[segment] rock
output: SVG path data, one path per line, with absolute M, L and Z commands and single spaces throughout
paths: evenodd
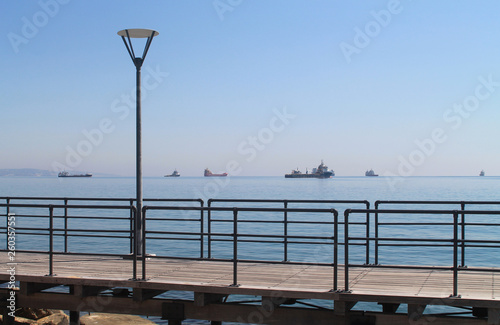
M 17 309 L 15 314 L 17 318 L 18 317 L 34 320 L 39 320 L 37 319 L 43 318 L 52 314 L 53 313 L 49 310 L 45 309 L 37 309 L 31 308 L 27 307 L 29 308 L 21 308 Z
M 60 310 L 34 309 L 32 308 L 23 308 L 16 310 L 15 324 L 18 325 L 69 325 L 69 317 L 65 313 Z
M 156 325 L 156 323 L 138 316 L 133 315 L 119 314 L 97 313 L 93 313 L 80 317 L 81 325 L 114 325 L 118 324 L 123 325 Z

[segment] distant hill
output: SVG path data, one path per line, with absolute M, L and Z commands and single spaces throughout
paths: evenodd
M 46 170 L 36 169 L 24 168 L 22 169 L 0 169 L 0 176 L 36 176 L 40 177 L 47 176 L 54 176 L 58 175 L 54 172 Z

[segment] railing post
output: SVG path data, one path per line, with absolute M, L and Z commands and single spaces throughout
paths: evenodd
M 68 210 L 67 206 L 68 204 L 68 200 L 66 197 L 64 200 L 64 207 L 65 205 L 64 212 L 64 252 L 67 253 L 68 251 L 68 230 L 67 232 L 68 226 Z
M 379 264 L 378 258 L 379 248 L 379 239 L 378 241 L 379 235 L 379 216 L 377 211 L 378 209 L 379 202 L 377 200 L 375 203 L 375 208 L 376 212 L 374 214 L 374 237 L 375 235 L 374 244 L 374 264 L 377 265 Z
M 142 214 L 141 212 L 142 218 L 142 225 L 141 230 L 142 232 L 140 237 L 142 240 L 142 246 L 141 244 L 142 250 L 141 254 L 142 260 L 142 280 L 146 281 L 146 262 L 147 258 L 146 251 L 146 214 L 147 206 L 143 206 L 145 207 L 142 207 Z
M 333 280 L 334 286 L 333 290 L 336 291 L 338 288 L 338 212 L 332 208 L 333 212 L 332 210 L 334 217 L 334 246 L 333 259 L 334 267 Z
M 366 214 L 366 258 L 365 263 L 366 265 L 370 264 L 370 214 L 368 211 Z M 370 204 L 367 200 L 366 205 L 367 210 L 369 210 L 370 206 Z
M 461 218 L 461 266 L 464 267 L 465 267 L 466 263 L 465 265 L 465 213 L 463 212 L 465 209 L 465 202 L 462 202 L 461 205 L 461 211 L 462 209 Z
M 134 200 L 130 200 L 130 243 L 130 254 L 133 254 L 135 250 L 134 242 L 135 234 L 134 230 L 135 210 L 133 209 L 134 205 L 133 207 Z
M 238 213 L 237 208 L 234 208 L 233 213 L 233 282 L 231 286 L 238 286 L 237 277 L 237 272 L 238 252 L 238 247 L 237 249 L 238 241 Z
M 52 205 L 49 205 L 49 274 L 47 275 L 52 276 L 53 274 L 53 213 L 54 209 Z
M 135 233 L 134 235 L 135 230 L 132 226 L 132 220 L 135 220 L 136 208 L 132 203 L 130 207 L 131 225 L 130 231 L 131 245 L 131 251 L 133 262 L 133 275 L 132 279 L 137 281 L 137 251 L 134 239 L 136 238 Z
M 349 217 L 350 209 L 346 209 L 344 212 L 344 258 L 345 260 L 344 265 L 345 271 L 344 269 L 345 279 L 345 289 L 344 289 L 347 293 L 349 290 L 349 238 L 348 229 Z
M 453 217 L 454 221 L 453 226 L 453 233 L 454 231 L 453 238 L 453 288 L 453 292 L 452 296 L 457 298 L 458 294 L 458 213 L 457 211 L 453 211 Z
M 285 199 L 284 204 L 284 210 L 285 208 L 284 215 L 284 262 L 288 261 L 288 218 L 287 211 L 288 203 Z
M 207 238 L 207 258 L 209 258 L 210 259 L 212 257 L 211 252 L 211 242 L 212 244 L 211 235 L 211 199 L 209 199 L 207 203 L 208 210 L 207 211 L 207 233 L 208 231 Z
M 10 202 L 10 198 L 7 198 L 6 201 L 7 206 L 6 207 L 6 248 L 4 249 L 8 250 L 9 245 L 8 244 L 9 240 L 8 235 L 9 224 L 10 206 L 9 207 Z
M 201 198 L 200 201 L 200 207 L 202 208 L 200 211 L 200 258 L 204 258 L 204 212 L 203 205 L 204 207 L 204 202 Z

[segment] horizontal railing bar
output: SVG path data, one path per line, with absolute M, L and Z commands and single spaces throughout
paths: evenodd
M 350 214 L 367 213 L 389 214 L 439 214 L 443 215 L 456 213 L 460 215 L 462 214 L 469 215 L 473 214 L 478 215 L 500 215 L 500 210 L 496 211 L 476 210 L 429 210 L 407 209 L 409 210 L 401 209 L 349 209 L 345 210 Z
M 128 256 L 129 253 L 93 253 L 71 252 L 67 252 L 53 251 L 52 253 L 55 255 L 69 255 L 90 256 L 98 256 L 115 257 L 119 257 Z M 50 254 L 50 252 L 49 251 L 27 250 L 16 249 L 16 253 L 23 253 L 44 254 Z M 0 252 L 6 252 L 9 250 L 1 249 L 0 248 Z
M 90 216 L 72 216 L 54 215 L 53 218 L 56 219 L 78 219 L 99 220 L 129 220 L 133 219 L 129 217 L 112 217 L 108 216 L 106 217 L 100 216 L 96 217 Z M 15 214 L 16 219 L 25 218 L 50 218 L 50 216 L 48 215 L 21 215 Z
M 50 200 L 54 201 L 58 200 L 79 201 L 121 201 L 126 202 L 135 201 L 137 198 L 100 198 L 78 197 L 0 197 L 1 200 L 41 200 L 39 201 L 46 200 Z M 164 202 L 162 201 L 169 202 L 202 202 L 202 199 L 185 199 L 179 198 L 181 199 L 163 198 L 144 198 L 143 201 Z
M 413 226 L 417 225 L 420 226 L 424 225 L 431 226 L 451 226 L 454 224 L 452 223 L 439 222 L 433 223 L 419 223 L 407 222 L 409 223 L 403 222 L 379 222 L 378 225 L 381 226 L 389 225 L 396 226 Z
M 282 261 L 260 260 L 242 259 L 238 259 L 238 262 L 245 263 L 254 263 L 275 264 L 298 265 L 308 265 L 329 266 L 333 266 L 333 263 L 318 263 L 308 262 L 286 261 Z M 218 262 L 226 262 L 231 263 L 234 261 L 230 258 L 212 258 L 206 259 L 208 258 L 187 257 L 169 256 L 156 255 L 154 256 L 148 256 L 148 258 L 155 259 L 174 259 L 187 260 L 200 261 L 204 261 L 208 260 Z
M 368 267 L 373 268 L 386 268 L 401 269 L 405 269 L 426 270 L 443 270 L 452 271 L 453 267 L 437 266 L 433 266 L 411 265 L 395 265 L 373 264 L 368 265 L 364 264 L 349 264 L 348 267 L 355 267 L 364 268 Z
M 271 203 L 285 203 L 283 202 L 292 203 L 359 203 L 363 204 L 370 203 L 366 200 L 295 200 L 275 199 L 210 199 L 206 202 L 238 202 Z
M 102 235 L 78 234 L 69 234 L 66 236 L 70 237 L 76 237 L 95 238 L 118 238 L 129 239 L 132 237 L 130 236 L 119 236 L 107 235 L 109 236 Z M 54 236 L 63 237 L 66 235 L 63 234 L 54 234 Z
M 370 238 L 373 240 L 384 241 L 406 241 L 411 242 L 409 241 L 422 242 L 453 242 L 453 238 L 447 239 L 440 239 L 420 238 L 387 238 L 385 237 L 383 238 L 380 237 L 375 239 L 374 238 Z M 366 238 L 359 238 L 349 237 L 349 241 L 352 240 L 366 240 Z M 460 241 L 461 240 L 457 241 L 460 242 Z
M 168 206 L 144 206 L 142 210 L 182 210 L 205 211 L 228 211 L 251 212 L 304 212 L 327 213 L 334 213 L 338 212 L 334 209 L 323 209 L 309 208 L 311 209 L 303 208 L 262 208 L 256 207 L 252 208 L 244 207 L 190 207 Z
M 299 244 L 308 244 L 327 245 L 332 245 L 332 242 L 311 242 L 291 241 L 286 242 L 288 243 L 301 245 Z M 275 243 L 279 244 L 280 243 L 284 243 L 284 241 L 265 241 L 245 240 L 239 240 L 239 242 L 245 242 L 266 243 Z M 217 242 L 232 242 L 232 240 L 230 239 L 215 239 L 212 241 Z M 364 246 L 364 244 L 362 243 L 354 243 L 350 245 L 357 246 Z M 343 243 L 338 243 L 339 246 L 343 246 L 345 244 Z
M 379 246 L 394 247 L 453 247 L 453 244 L 379 244 Z
M 172 240 L 185 241 L 198 241 L 201 239 L 197 238 L 187 238 L 179 237 L 181 238 L 171 237 L 147 237 L 147 239 L 156 240 Z
M 448 201 L 444 201 L 440 200 L 434 201 L 410 200 L 400 200 L 402 201 L 394 200 L 378 200 L 374 202 L 377 204 L 430 204 L 466 204 L 491 205 L 500 204 L 500 201 L 452 201 L 454 200 Z
M 286 223 L 291 224 L 318 224 L 333 225 L 336 223 L 329 221 L 309 221 L 303 220 L 305 221 L 287 221 Z M 260 223 L 258 222 L 267 223 L 281 223 L 281 224 L 285 223 L 283 220 L 258 220 L 243 219 L 237 221 L 240 222 L 245 223 L 243 222 L 252 223 Z M 228 223 L 229 222 L 233 223 L 233 220 L 227 219 L 211 219 L 212 224 L 213 223 L 220 222 Z M 338 224 L 343 224 L 343 222 L 341 223 L 339 222 Z M 362 224 L 365 225 L 366 223 Z
M 67 204 L 69 205 L 59 204 L 10 204 L 0 203 L 0 207 L 17 207 L 21 208 L 25 207 L 30 208 L 44 208 L 65 209 L 65 208 L 72 209 L 118 209 L 131 210 L 131 205 L 126 206 L 122 205 L 73 205 Z
M 149 217 L 145 220 L 150 221 L 197 221 L 197 222 L 201 221 L 200 217 L 199 219 L 186 218 L 187 219 L 179 218 L 149 218 Z

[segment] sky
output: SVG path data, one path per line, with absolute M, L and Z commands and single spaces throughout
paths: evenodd
M 280 176 L 293 170 L 316 167 L 322 161 L 339 176 L 362 176 L 370 167 L 382 176 L 476 176 L 483 168 L 487 176 L 500 175 L 500 37 L 499 2 L 495 0 L 468 1 L 394 0 L 349 1 L 331 0 L 209 0 L 157 1 L 108 0 L 50 0 L 30 1 L 2 0 L 0 4 L 0 72 L 0 105 L 2 120 L 0 131 L 0 168 L 30 168 L 77 171 L 124 176 L 135 176 L 135 68 L 117 31 L 128 28 L 147 28 L 160 32 L 153 40 L 142 69 L 142 104 L 143 176 L 162 176 L 176 169 L 184 176 L 202 176 L 205 168 L 235 176 Z M 142 53 L 144 42 L 135 39 L 136 53 Z

